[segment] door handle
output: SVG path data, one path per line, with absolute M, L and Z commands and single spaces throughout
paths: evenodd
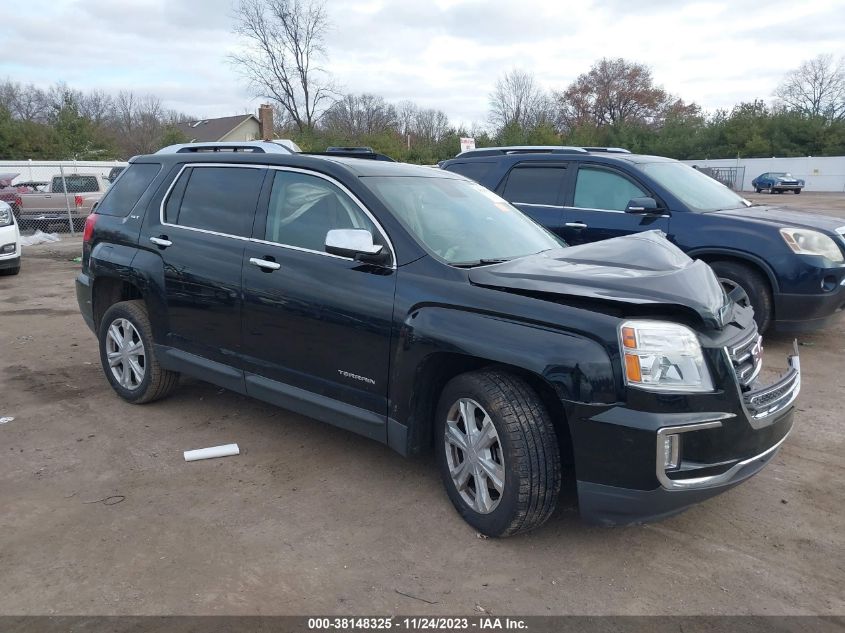
M 268 272 L 280 269 L 281 265 L 279 263 L 263 259 L 253 257 L 249 259 L 249 263 L 263 269 Z
M 579 229 L 577 230 L 586 229 L 588 225 L 582 222 L 566 222 L 565 225 L 566 227 L 570 228 Z
M 149 237 L 150 242 L 162 248 L 170 247 L 172 243 L 165 235 L 160 237 Z

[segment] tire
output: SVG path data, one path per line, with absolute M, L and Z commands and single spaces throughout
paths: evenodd
M 794 192 L 796 195 L 800 194 L 802 190 L 799 188 L 800 189 L 795 189 Z
M 762 193 L 763 190 L 761 188 L 757 187 L 755 187 L 756 191 L 757 194 Z
M 762 334 L 767 330 L 771 322 L 773 314 L 773 302 L 772 295 L 768 280 L 761 272 L 747 265 L 730 261 L 716 261 L 709 264 L 728 293 L 736 286 L 740 286 L 748 296 L 749 302 L 754 311 L 754 317 L 758 330 Z
M 561 489 L 561 463 L 557 437 L 550 416 L 538 396 L 524 380 L 502 371 L 483 370 L 457 376 L 446 385 L 440 397 L 436 413 L 435 447 L 442 478 L 450 499 L 460 515 L 472 526 L 483 534 L 495 537 L 509 536 L 537 528 L 549 518 L 555 509 Z M 462 423 L 465 417 L 472 417 L 479 442 L 486 438 L 490 444 L 486 448 L 462 450 L 458 447 L 462 438 L 466 448 L 468 425 Z M 461 464 L 466 475 L 461 488 L 451 473 L 461 471 Z M 490 426 L 494 429 L 495 439 L 491 442 Z M 470 455 L 480 455 L 480 462 Z M 485 489 L 487 494 L 474 494 Z
M 11 276 L 18 275 L 20 271 L 20 263 L 17 266 L 1 270 L 0 271 L 0 276 Z
M 163 398 L 170 394 L 178 384 L 179 374 L 162 368 L 155 357 L 151 327 L 144 301 L 133 300 L 116 303 L 107 310 L 101 321 L 98 334 L 101 364 L 107 379 L 115 391 L 125 400 L 134 404 L 143 404 Z M 123 348 L 118 344 L 118 339 L 125 340 L 126 335 L 135 343 L 134 350 L 140 345 L 140 354 L 132 354 L 120 355 Z M 109 353 L 119 354 L 114 370 L 109 363 Z M 111 331 L 113 325 L 116 329 Z

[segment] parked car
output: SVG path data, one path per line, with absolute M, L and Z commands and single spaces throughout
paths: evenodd
M 839 218 L 795 212 L 768 205 L 754 205 L 715 180 L 679 162 L 661 157 L 635 155 L 617 148 L 533 148 L 510 147 L 482 149 L 464 153 L 440 165 L 446 170 L 470 177 L 501 196 L 572 245 L 657 229 L 691 257 L 704 260 L 712 267 L 728 292 L 741 287 L 753 308 L 760 331 L 803 331 L 823 327 L 842 314 L 845 298 L 845 221 Z
M 758 176 L 752 180 L 752 185 L 758 194 L 767 189 L 772 193 L 783 193 L 786 191 L 792 191 L 796 194 L 800 194 L 805 185 L 805 181 L 794 177 L 790 174 L 785 172 L 768 172 Z
M 20 270 L 21 253 L 20 236 L 19 229 L 14 214 L 10 205 L 3 201 L 0 201 L 0 275 L 17 275 Z
M 148 403 L 172 393 L 182 372 L 364 435 L 407 455 L 434 449 L 447 493 L 460 514 L 484 535 L 503 536 L 538 527 L 553 513 L 562 484 L 562 463 L 573 467 L 582 516 L 603 523 L 630 523 L 669 515 L 745 480 L 771 460 L 793 426 L 793 403 L 801 387 L 797 351 L 783 377 L 768 387 L 757 382 L 762 350 L 751 310 L 730 300 L 707 264 L 692 260 L 655 231 L 569 248 L 501 198 L 465 177 L 426 167 L 359 158 L 298 155 L 278 151 L 165 153 L 136 157 L 86 221 L 77 295 L 83 318 L 98 337 L 103 372 L 116 393 L 130 403 Z
M 2 173 L 0 176 L 0 202 L 4 202 L 10 205 L 15 216 L 18 217 L 19 211 L 19 198 L 20 194 L 36 191 L 36 189 L 31 182 L 20 182 L 12 184 L 15 179 L 21 174 L 17 173 Z
M 19 194 L 18 198 L 20 223 L 25 227 L 38 224 L 42 225 L 51 223 L 68 225 L 69 216 L 75 226 L 81 229 L 86 217 L 100 200 L 110 184 L 104 176 L 90 174 L 68 174 L 53 176 L 45 192 Z

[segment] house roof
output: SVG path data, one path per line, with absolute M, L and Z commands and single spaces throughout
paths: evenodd
M 253 119 L 258 123 L 258 118 L 251 114 L 243 114 L 233 116 L 208 119 L 203 119 L 177 124 L 176 128 L 182 132 L 190 141 L 206 142 L 217 141 L 221 140 L 223 137 L 248 119 Z

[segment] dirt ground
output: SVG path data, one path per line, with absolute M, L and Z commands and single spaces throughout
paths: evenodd
M 842 395 L 845 384 L 845 322 L 800 339 L 804 382 L 793 433 L 773 462 L 752 480 L 675 518 L 644 526 L 609 529 L 582 525 L 574 508 L 564 504 L 548 524 L 532 534 L 503 540 L 483 540 L 452 510 L 430 458 L 405 459 L 374 442 L 188 378 L 172 398 L 146 407 L 126 404 L 111 391 L 99 368 L 96 340 L 79 315 L 73 290 L 79 241 L 66 238 L 60 244 L 27 247 L 20 276 L 0 278 L 0 415 L 16 418 L 0 427 L 0 614 L 477 614 L 478 606 L 494 614 L 845 614 L 845 504 Z M 752 198 L 845 215 L 845 196 L 803 194 Z M 183 462 L 182 450 L 238 442 L 243 453 L 237 457 L 192 463 Z M 783 369 L 791 339 L 766 340 L 767 370 Z

